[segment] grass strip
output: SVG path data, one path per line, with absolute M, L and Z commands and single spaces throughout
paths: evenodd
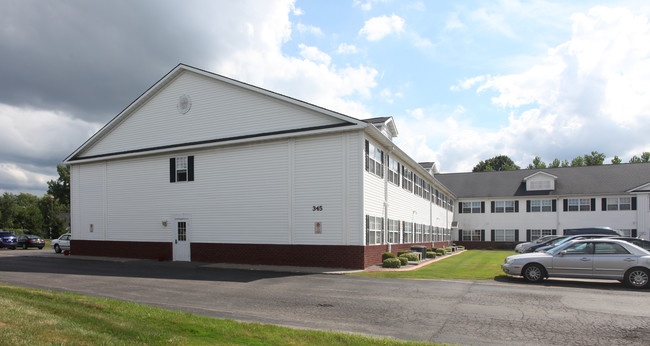
M 516 253 L 512 251 L 490 250 L 467 250 L 462 253 L 444 259 L 415 270 L 407 271 L 388 271 L 362 272 L 350 274 L 351 275 L 385 278 L 420 279 L 462 279 L 483 280 L 492 279 L 507 275 L 502 272 L 500 265 L 506 257 Z

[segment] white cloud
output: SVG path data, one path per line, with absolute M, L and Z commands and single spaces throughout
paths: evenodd
M 299 46 L 301 56 L 306 59 L 309 60 L 326 65 L 329 65 L 331 61 L 331 57 L 325 53 L 319 50 L 317 47 L 307 46 L 301 43 Z
M 322 36 L 324 35 L 321 29 L 317 27 L 311 25 L 307 25 L 300 23 L 296 24 L 296 28 L 300 33 L 307 34 L 311 34 L 315 36 Z
M 573 34 L 570 40 L 548 51 L 548 55 L 537 64 L 522 73 L 499 76 L 480 76 L 466 79 L 450 89 L 459 90 L 477 87 L 478 92 L 490 90 L 499 93 L 492 100 L 494 104 L 511 111 L 508 125 L 494 131 L 469 127 L 448 136 L 440 148 L 438 157 L 443 161 L 441 171 L 470 170 L 478 161 L 505 153 L 521 166 L 527 166 L 531 157 L 538 155 L 548 162 L 556 158 L 569 160 L 595 150 L 612 157 L 637 154 L 650 148 L 650 82 L 650 27 L 647 17 L 623 8 L 594 7 L 587 13 L 573 15 Z M 422 124 L 415 126 L 430 129 Z
M 384 16 L 372 18 L 365 22 L 364 27 L 359 31 L 359 35 L 366 37 L 370 41 L 378 41 L 391 34 L 404 32 L 404 19 L 394 14 L 389 17 L 384 15 Z
M 337 49 L 337 53 L 342 54 L 356 54 L 358 51 L 355 45 L 353 45 L 345 43 L 341 43 L 338 47 Z

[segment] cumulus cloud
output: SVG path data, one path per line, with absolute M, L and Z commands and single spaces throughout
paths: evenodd
M 370 41 L 378 41 L 389 35 L 403 32 L 405 20 L 394 14 L 389 17 L 384 15 L 384 16 L 372 18 L 365 22 L 364 26 L 358 33 Z
M 322 36 L 324 35 L 321 29 L 317 27 L 311 25 L 307 25 L 300 23 L 296 24 L 296 28 L 300 33 L 307 34 L 311 34 L 317 36 Z
M 355 45 L 345 43 L 341 43 L 338 47 L 337 49 L 337 53 L 342 54 L 356 54 L 358 51 Z
M 650 27 L 647 16 L 636 15 L 626 8 L 609 8 L 593 7 L 588 13 L 579 13 L 572 16 L 573 25 L 572 38 L 550 50 L 541 62 L 521 73 L 498 76 L 480 76 L 466 79 L 451 89 L 460 90 L 476 87 L 477 92 L 497 91 L 492 103 L 511 112 L 508 125 L 495 132 L 476 131 L 470 128 L 453 134 L 440 146 L 440 159 L 444 161 L 442 171 L 469 170 L 480 160 L 505 153 L 522 166 L 527 166 L 529 158 L 537 155 L 550 162 L 561 152 L 566 156 L 558 158 L 569 160 L 594 150 L 602 152 L 603 142 L 614 152 L 604 153 L 610 156 L 629 156 L 648 150 L 650 142 L 647 135 L 650 131 L 650 45 Z M 459 157 L 470 159 L 458 161 Z

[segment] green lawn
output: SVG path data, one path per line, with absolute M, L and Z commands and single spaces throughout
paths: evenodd
M 350 345 L 422 345 L 426 343 L 402 342 L 388 339 L 370 338 L 358 335 L 320 331 L 299 330 L 255 323 L 244 323 L 198 316 L 191 314 L 112 300 L 88 297 L 76 294 L 55 292 L 0 284 L 0 345 L 158 345 L 164 344 L 181 345 L 327 345 L 335 344 Z
M 433 278 L 450 279 L 462 279 L 485 280 L 507 275 L 501 271 L 500 265 L 506 257 L 516 253 L 512 251 L 487 250 L 467 250 L 462 253 L 452 256 L 430 264 L 419 269 L 410 271 L 392 271 L 360 272 L 349 275 L 354 275 L 387 278 L 420 279 L 429 279 Z

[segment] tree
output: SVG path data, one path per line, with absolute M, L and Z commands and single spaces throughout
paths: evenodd
M 473 172 L 500 171 L 513 170 L 521 169 L 507 156 L 505 155 L 499 155 L 490 159 L 484 160 L 486 161 L 481 161 L 473 168 Z
M 556 168 L 560 167 L 561 163 L 559 159 L 557 158 L 555 158 L 552 163 L 550 163 L 548 167 L 551 168 Z
M 571 163 L 571 167 L 577 167 L 584 166 L 584 158 L 581 156 L 577 156 L 579 157 L 574 158 Z
M 635 155 L 629 160 L 629 163 L 637 163 L 650 162 L 650 152 L 646 152 L 642 153 L 641 157 L 639 157 Z
M 48 189 L 47 193 L 52 196 L 62 204 L 70 206 L 70 167 L 67 165 L 57 164 L 57 170 L 59 177 L 56 181 L 52 180 L 48 181 Z
M 619 164 L 623 161 L 616 155 L 611 161 L 612 164 Z
M 599 153 L 596 151 L 592 151 L 591 154 L 585 154 L 584 157 L 584 165 L 588 166 L 601 165 L 602 165 L 606 157 L 604 153 Z
M 535 156 L 535 157 L 532 164 L 529 164 L 528 169 L 535 169 L 546 168 L 546 163 L 540 160 L 542 159 L 538 156 Z M 559 163 L 559 160 L 558 161 Z

